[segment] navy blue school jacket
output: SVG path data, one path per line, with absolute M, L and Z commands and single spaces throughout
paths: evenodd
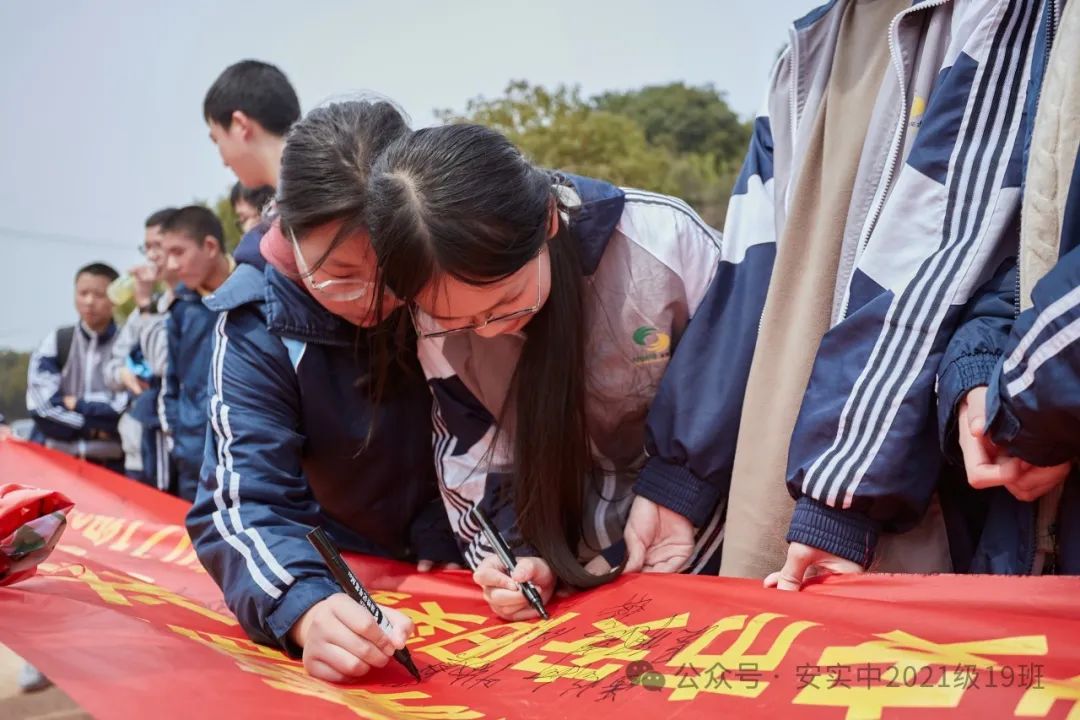
M 171 454 L 176 466 L 178 478 L 178 493 L 186 500 L 193 500 L 194 484 L 202 463 L 207 417 L 207 380 L 212 348 L 212 335 L 216 315 L 203 304 L 201 295 L 182 284 L 175 289 L 175 299 L 170 307 L 166 325 L 168 348 L 168 361 L 161 391 L 162 424 L 173 441 Z
M 369 334 L 326 311 L 299 285 L 269 265 L 241 264 L 230 279 L 204 303 L 217 314 L 209 379 L 209 425 L 197 498 L 186 520 L 199 559 L 224 592 L 226 603 L 253 640 L 279 646 L 295 656 L 300 650 L 286 637 L 290 628 L 309 607 L 340 590 L 305 536 L 313 526 L 322 525 L 342 549 L 407 560 L 461 561 L 441 500 L 431 457 L 431 399 L 411 346 L 401 353 L 414 366 L 402 372 L 401 385 L 376 409 L 359 381 L 369 370 Z
M 1013 455 L 1039 466 L 1055 465 L 1080 459 L 1080 153 L 1078 149 L 1064 206 L 1057 264 L 1034 285 L 1031 294 L 1032 306 L 1014 318 L 1018 297 L 1017 269 L 1015 262 L 982 289 L 969 315 L 949 344 L 939 378 L 939 412 L 943 449 L 959 465 L 963 465 L 955 438 L 958 406 L 971 388 L 987 385 L 986 428 L 991 439 Z M 961 494 L 958 503 L 968 516 L 947 512 L 953 525 L 962 525 L 970 546 L 970 572 L 1002 574 L 1030 574 L 1036 555 L 1036 503 L 1019 501 L 1002 487 Z M 1080 474 L 1075 465 L 1066 481 L 1056 526 L 1057 554 L 1053 570 L 1060 574 L 1080 575 Z

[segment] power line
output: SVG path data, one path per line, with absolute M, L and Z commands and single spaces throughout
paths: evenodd
M 127 245 L 91 237 L 36 231 L 0 226 L 0 235 L 5 235 L 11 237 L 31 239 L 77 246 L 95 245 L 121 249 L 133 249 L 136 244 Z

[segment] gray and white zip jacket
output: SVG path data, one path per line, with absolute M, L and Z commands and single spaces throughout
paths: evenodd
M 918 522 L 934 490 L 942 460 L 936 445 L 934 374 L 966 303 L 1016 249 L 1031 58 L 1042 9 L 1034 0 L 929 0 L 913 4 L 894 18 L 888 33 L 891 61 L 875 104 L 856 177 L 843 242 L 830 328 L 820 345 L 789 447 L 787 484 L 797 503 L 787 538 L 869 566 L 880 530 L 903 531 Z M 791 194 L 827 82 L 845 1 L 834 0 L 792 24 L 790 43 L 773 70 L 765 110 L 756 118 L 752 144 L 725 223 L 725 243 L 738 246 L 774 245 L 781 236 L 789 204 L 800 201 Z M 769 267 L 741 268 L 759 274 L 755 282 L 768 283 Z M 737 312 L 752 312 L 750 302 L 732 302 Z
M 46 445 L 70 454 L 102 459 L 115 459 L 123 456 L 117 432 L 117 423 L 128 402 L 128 393 L 113 391 L 106 382 L 104 368 L 118 334 L 117 326 L 113 322 L 99 335 L 80 322 L 75 327 L 66 363 L 61 367 L 59 360 L 57 331 L 50 333 L 31 356 L 29 363 L 26 402 L 37 432 Z M 63 402 L 65 395 L 77 398 L 74 409 L 67 409 Z

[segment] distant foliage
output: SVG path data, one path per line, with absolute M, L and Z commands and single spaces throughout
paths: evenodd
M 501 97 L 490 99 L 479 97 L 467 102 L 464 114 L 442 109 L 436 115 L 445 122 L 473 122 L 489 126 L 508 136 L 536 164 L 608 180 L 615 183 L 677 196 L 689 202 L 713 227 L 722 228 L 727 204 L 750 134 L 750 124 L 741 121 L 713 86 L 690 87 L 681 83 L 646 87 L 635 91 L 608 93 L 584 100 L 578 88 L 559 86 L 551 90 L 522 81 L 511 82 Z

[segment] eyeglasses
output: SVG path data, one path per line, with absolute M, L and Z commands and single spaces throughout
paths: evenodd
M 536 261 L 537 271 L 537 299 L 535 304 L 531 307 L 497 315 L 489 315 L 482 323 L 474 323 L 450 329 L 443 329 L 438 321 L 417 308 L 414 303 L 410 303 L 410 310 L 418 336 L 422 338 L 437 338 L 467 332 L 475 331 L 496 323 L 506 322 L 534 314 L 541 308 L 541 263 Z
M 287 229 L 297 263 L 306 284 L 310 289 L 319 293 L 328 299 L 345 302 L 358 300 L 374 293 L 375 283 L 369 280 L 349 278 L 331 279 L 316 281 L 312 279 L 313 271 L 309 269 L 292 229 Z

